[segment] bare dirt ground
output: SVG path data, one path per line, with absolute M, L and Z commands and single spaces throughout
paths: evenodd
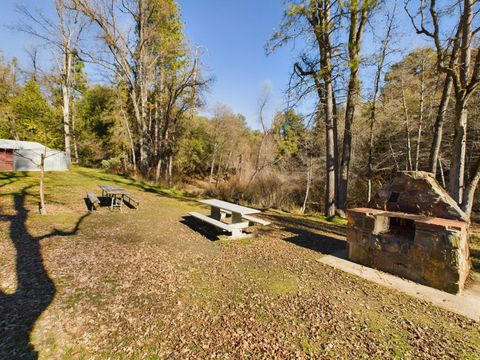
M 200 209 L 195 201 L 173 197 L 171 193 L 139 184 L 94 170 L 76 169 L 68 173 L 48 174 L 48 216 L 37 215 L 37 190 L 35 177 L 19 174 L 4 175 L 0 182 L 0 358 L 32 358 L 37 354 L 42 359 L 100 359 L 227 358 L 424 359 L 480 359 L 480 324 L 321 264 L 318 259 L 345 246 L 340 227 L 277 213 L 268 214 L 275 223 L 253 239 L 238 241 L 217 241 L 211 230 L 184 216 L 190 211 Z M 139 210 L 126 209 L 112 212 L 105 208 L 89 214 L 83 199 L 86 190 L 98 191 L 95 185 L 107 182 L 116 183 L 130 190 L 142 202 Z

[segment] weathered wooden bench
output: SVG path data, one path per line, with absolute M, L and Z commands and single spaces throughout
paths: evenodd
M 126 201 L 132 206 L 136 209 L 138 209 L 140 203 L 138 199 L 134 198 L 133 196 L 128 194 L 129 195 L 124 195 L 124 200 Z
M 91 204 L 93 209 L 97 209 L 95 208 L 100 205 L 100 201 L 96 195 L 92 192 L 87 192 L 87 197 L 89 200 Z
M 239 223 L 229 224 L 223 222 L 215 219 L 209 216 L 195 212 L 190 212 L 189 215 L 205 222 L 215 227 L 223 230 L 232 234 L 230 237 L 232 239 L 243 237 L 246 235 L 241 231 L 248 226 L 248 222 L 243 222 Z

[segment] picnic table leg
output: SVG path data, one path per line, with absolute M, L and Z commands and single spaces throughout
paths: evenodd
M 221 212 L 219 208 L 212 206 L 211 207 L 211 215 L 210 215 L 213 219 L 221 221 Z
M 228 238 L 233 239 L 240 238 L 244 236 L 245 236 L 242 230 L 240 229 L 233 229 L 231 232 L 231 236 Z
M 239 238 L 243 236 L 245 236 L 244 230 L 240 228 L 238 229 L 234 229 L 231 233 L 231 237 L 232 239 Z M 242 215 L 239 213 L 232 212 L 232 217 L 231 222 L 232 224 L 241 223 L 243 222 Z
M 232 212 L 232 223 L 238 223 L 243 222 L 242 217 L 242 215 L 238 213 Z

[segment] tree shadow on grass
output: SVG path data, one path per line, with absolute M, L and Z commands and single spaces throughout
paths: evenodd
M 6 221 L 10 222 L 9 231 L 10 238 L 15 247 L 16 255 L 17 290 L 12 294 L 6 294 L 0 288 L 0 359 L 14 359 L 18 358 L 33 359 L 38 358 L 38 354 L 30 342 L 30 335 L 36 321 L 53 300 L 56 292 L 55 286 L 44 266 L 40 245 L 40 241 L 55 236 L 71 236 L 77 233 L 82 222 L 88 214 L 80 217 L 71 231 L 64 231 L 56 229 L 45 235 L 34 237 L 28 232 L 26 224 L 28 217 L 28 211 L 25 207 L 25 199 L 31 186 L 24 188 L 20 193 L 14 194 L 14 207 L 17 214 L 11 215 L 0 215 L 0 221 Z
M 329 231 L 329 228 L 323 230 L 322 223 L 316 223 L 311 226 L 302 219 L 298 223 L 296 218 L 291 218 L 284 216 L 270 216 L 268 217 L 275 221 L 276 225 L 283 231 L 296 235 L 288 237 L 283 237 L 282 240 L 287 241 L 298 246 L 308 249 L 316 251 L 323 254 L 330 255 L 346 249 L 347 245 L 347 241 L 336 238 L 332 235 L 328 235 Z M 326 233 L 317 233 L 321 231 Z
M 266 215 L 277 223 L 282 226 L 286 224 L 293 227 L 299 226 L 301 227 L 313 229 L 327 232 L 342 236 L 346 236 L 346 226 L 340 225 L 333 223 L 329 223 L 301 217 L 287 216 L 276 214 L 268 213 Z
M 281 239 L 287 241 L 296 245 L 325 254 L 336 254 L 345 249 L 347 245 L 346 241 L 335 237 L 334 235 L 341 237 L 345 236 L 346 228 L 343 226 L 335 224 L 330 224 L 310 219 L 268 213 L 267 216 L 283 231 L 295 234 L 294 236 L 286 237 Z
M 28 172 L 23 171 L 19 172 L 7 171 L 6 172 L 2 171 L 0 173 L 0 187 L 3 187 L 10 184 L 15 182 L 23 178 L 29 177 L 28 176 Z
M 283 230 L 297 235 L 285 238 L 282 239 L 299 246 L 325 254 L 333 254 L 346 249 L 347 244 L 345 240 L 341 240 L 334 237 L 326 234 L 320 234 L 316 233 L 304 228 L 287 226 L 281 229 Z

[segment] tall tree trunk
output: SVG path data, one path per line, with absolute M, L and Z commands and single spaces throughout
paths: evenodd
M 219 158 L 217 168 L 217 179 L 216 183 L 218 184 L 218 183 L 221 179 L 221 171 L 223 163 L 223 152 L 221 152 Z
M 388 50 L 395 13 L 396 7 L 394 7 L 392 15 L 389 19 L 386 34 L 382 42 L 382 46 L 378 60 L 375 77 L 373 97 L 370 109 L 370 129 L 369 140 L 368 163 L 368 184 L 367 201 L 370 202 L 372 197 L 373 181 L 373 161 L 374 139 L 374 128 L 376 120 L 377 99 L 380 88 L 380 82 Z
M 143 175 L 147 175 L 148 174 L 149 166 L 149 161 L 150 159 L 149 154 L 150 148 L 148 144 L 148 130 L 145 123 L 143 123 L 141 128 L 139 136 L 140 154 L 140 165 L 141 171 Z
M 473 33 L 472 28 L 472 24 L 474 13 L 474 0 L 464 0 L 462 16 L 458 25 L 460 32 L 460 39 L 458 69 L 458 75 L 455 88 L 455 133 L 453 141 L 453 146 L 450 163 L 449 192 L 453 199 L 460 204 L 463 202 L 464 193 L 466 144 L 467 136 L 467 107 L 468 99 L 472 92 L 480 81 L 479 77 L 480 59 L 480 52 L 477 52 L 473 73 L 469 80 L 470 71 Z M 475 189 L 471 190 L 474 194 Z
M 210 166 L 209 183 L 212 183 L 213 181 L 213 177 L 215 165 L 216 151 L 216 149 L 215 148 L 214 151 L 212 155 L 212 158 Z M 216 148 L 216 144 L 215 147 Z
M 367 198 L 367 202 L 371 201 L 372 194 L 373 180 L 373 159 L 374 137 L 374 127 L 376 116 L 375 107 L 376 95 L 374 99 L 374 103 L 371 108 L 370 125 L 369 143 L 368 164 L 368 168 L 367 172 L 368 184 Z
M 71 42 L 73 33 L 68 27 L 65 22 L 66 7 L 64 2 L 57 0 L 55 4 L 60 23 L 61 45 L 62 52 L 61 75 L 61 85 L 63 100 L 63 114 L 64 132 L 65 152 L 69 165 L 71 162 L 71 140 L 70 117 L 70 109 L 72 85 L 73 58 L 74 56 Z
M 442 162 L 440 157 L 438 157 L 438 164 L 440 172 L 440 178 L 442 185 L 444 189 L 446 188 L 446 184 L 445 179 L 443 168 Z
M 326 89 L 325 94 L 326 138 L 326 185 L 325 208 L 325 214 L 327 217 L 331 217 L 335 215 L 335 199 L 336 187 L 335 164 L 336 160 L 335 155 L 334 122 L 333 109 L 333 87 L 331 81 L 325 84 Z
M 307 178 L 305 194 L 303 203 L 301 209 L 301 214 L 305 213 L 308 200 L 310 191 L 312 176 L 312 172 L 313 162 L 311 157 L 310 156 L 307 162 Z
M 191 120 L 193 120 L 195 115 L 196 96 L 197 96 L 196 90 L 198 71 L 198 46 L 195 50 L 194 63 L 193 62 L 192 77 L 192 92 L 190 101 L 191 101 L 190 107 L 191 115 Z
M 317 1 L 311 0 L 308 6 L 308 13 L 307 17 L 309 22 L 312 26 L 318 48 L 320 59 L 320 64 L 321 72 L 309 66 L 306 72 L 297 63 L 294 70 L 298 70 L 301 76 L 312 76 L 314 81 L 318 97 L 318 105 L 316 113 L 317 128 L 321 124 L 320 117 L 323 111 L 326 135 L 325 153 L 326 159 L 326 178 L 325 201 L 325 207 L 324 211 L 326 216 L 330 217 L 335 215 L 337 190 L 337 169 L 338 157 L 335 147 L 336 143 L 335 138 L 335 118 L 332 64 L 332 46 L 330 37 L 332 32 L 331 5 L 332 5 L 330 0 Z
M 426 61 L 422 58 L 421 75 L 420 93 L 419 106 L 419 116 L 417 134 L 416 146 L 415 163 L 415 171 L 418 171 L 419 165 L 420 150 L 421 146 L 422 129 L 424 113 L 424 73 L 425 67 L 424 62 Z
M 349 2 L 350 18 L 350 25 L 348 46 L 350 74 L 347 95 L 347 101 L 345 115 L 345 124 L 343 142 L 342 157 L 339 172 L 338 205 L 341 210 L 345 211 L 347 207 L 348 183 L 351 158 L 352 158 L 352 138 L 354 117 L 359 95 L 359 81 L 360 53 L 362 37 L 369 9 L 370 3 L 362 2 L 359 9 L 360 2 L 356 1 Z
M 402 103 L 404 115 L 405 126 L 406 134 L 406 170 L 410 172 L 413 168 L 411 149 L 410 123 L 408 109 L 405 96 L 404 87 L 403 77 L 402 75 L 401 81 L 401 85 Z
M 159 185 L 161 176 L 162 163 L 162 159 L 161 156 L 158 160 L 156 168 L 155 181 L 156 185 Z
M 465 189 L 463 196 L 461 207 L 465 212 L 469 219 L 471 214 L 473 206 L 475 192 L 480 179 L 480 158 L 478 158 L 475 167 L 474 174 Z
M 72 105 L 71 110 L 71 122 L 72 134 L 72 138 L 74 154 L 74 160 L 77 165 L 79 163 L 78 146 L 75 128 L 76 123 L 75 110 L 75 109 Z
M 335 166 L 334 170 L 335 174 L 335 208 L 337 209 L 339 205 L 339 191 L 338 191 L 340 184 L 340 171 L 339 173 L 341 158 L 339 152 L 340 151 L 339 146 L 338 123 L 338 108 L 335 96 L 335 92 L 333 92 L 333 109 L 334 121 L 333 125 L 334 141 L 334 156 L 336 160 L 334 166 Z
M 173 185 L 173 154 L 172 152 L 169 156 L 168 165 L 168 186 L 171 188 Z
M 398 161 L 391 142 L 391 138 L 390 137 L 388 138 L 389 148 L 391 153 L 394 160 L 395 166 L 397 173 L 400 169 L 399 163 Z
M 380 81 L 388 47 L 393 21 L 393 15 L 391 19 L 390 19 L 387 31 L 386 36 L 382 44 L 382 49 L 380 55 L 379 61 L 377 66 L 375 78 L 374 87 L 373 97 L 370 109 L 370 125 L 369 144 L 367 172 L 368 184 L 367 201 L 370 202 L 372 197 L 373 179 L 373 160 L 374 138 L 374 128 L 376 120 L 376 116 L 377 98 L 380 87 Z
M 67 160 L 70 165 L 71 159 L 71 145 L 70 122 L 70 98 L 69 89 L 66 84 L 62 84 L 63 104 L 63 116 L 64 134 L 65 152 Z
M 354 118 L 356 101 L 358 85 L 358 73 L 356 74 L 351 73 L 350 77 L 345 117 L 345 124 L 343 141 L 342 156 L 339 172 L 338 205 L 341 210 L 345 211 L 347 206 L 348 183 L 350 163 L 352 152 L 352 142 L 353 122 Z
M 451 162 L 449 180 L 449 192 L 452 197 L 457 203 L 461 204 L 463 196 L 465 171 L 465 163 L 467 132 L 467 111 L 465 98 L 460 97 L 459 99 L 456 99 L 455 112 L 455 116 L 456 120 L 455 125 L 455 133 L 453 141 L 453 146 L 451 154 Z
M 130 94 L 132 100 L 135 118 L 137 123 L 139 134 L 139 142 L 140 166 L 140 170 L 143 175 L 146 175 L 148 171 L 149 162 L 148 153 L 149 155 L 149 150 L 147 141 L 148 131 L 145 117 L 143 117 L 144 112 L 139 106 L 137 102 L 138 97 L 135 91 L 131 90 Z
M 308 22 L 312 25 L 320 60 L 320 71 L 314 69 L 311 65 L 307 63 L 308 68 L 305 72 L 297 62 L 294 67 L 295 72 L 301 76 L 310 76 L 313 78 L 318 98 L 318 103 L 316 111 L 316 121 L 318 129 L 321 122 L 320 117 L 324 116 L 326 139 L 325 149 L 326 167 L 325 206 L 324 211 L 326 216 L 330 217 L 335 215 L 337 196 L 338 170 L 337 172 L 338 160 L 338 147 L 336 147 L 336 135 L 335 106 L 333 84 L 332 61 L 332 46 L 330 37 L 332 30 L 332 24 L 331 13 L 332 5 L 330 0 L 315 1 L 311 0 L 308 5 L 308 15 L 306 15 Z
M 131 156 L 134 172 L 138 171 L 137 170 L 136 158 L 134 141 L 131 133 L 129 124 L 128 119 L 124 110 L 122 106 L 121 108 L 122 118 L 123 118 L 128 137 L 130 146 Z
M 40 214 L 44 215 L 47 214 L 47 210 L 45 204 L 45 183 L 44 179 L 45 167 L 45 160 L 46 156 L 45 153 L 41 153 L 43 154 L 40 154 L 40 210 Z
M 141 140 L 140 159 L 142 171 L 143 175 L 147 175 L 149 170 L 150 155 L 149 128 L 147 125 L 148 111 L 148 77 L 147 64 L 149 60 L 147 58 L 145 41 L 147 37 L 146 33 L 147 29 L 147 14 L 146 3 L 143 1 L 138 1 L 138 18 L 136 26 L 137 26 L 138 38 L 138 47 L 137 47 L 139 55 L 137 81 L 139 97 L 139 110 L 141 121 L 140 136 Z
M 443 134 L 443 127 L 445 119 L 446 111 L 448 107 L 452 85 L 452 80 L 451 76 L 447 74 L 445 78 L 441 99 L 436 118 L 434 126 L 434 132 L 430 154 L 430 172 L 436 177 L 437 164 L 439 161 L 439 157 L 441 145 Z
M 154 135 L 153 136 L 153 157 L 158 160 L 159 152 L 159 120 L 160 122 L 159 116 L 158 105 L 158 101 L 154 101 L 154 112 L 153 131 Z

